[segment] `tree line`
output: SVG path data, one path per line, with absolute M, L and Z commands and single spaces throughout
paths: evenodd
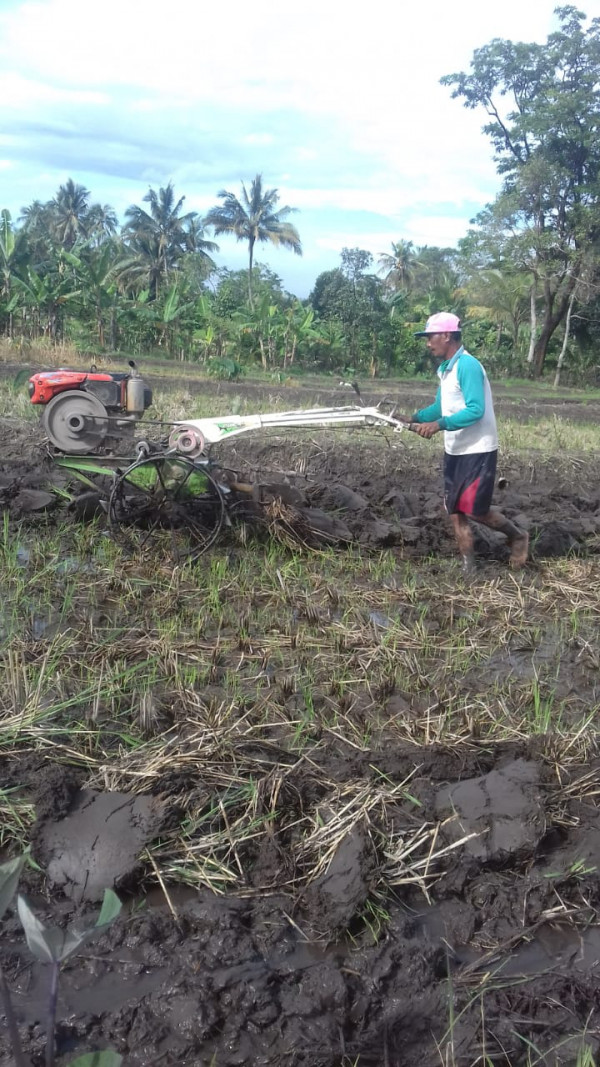
M 87 352 L 160 353 L 175 358 L 202 361 L 213 374 L 232 375 L 253 364 L 277 374 L 306 369 L 376 374 L 413 374 L 425 369 L 423 347 L 412 334 L 430 313 L 442 309 L 458 313 L 465 324 L 466 343 L 492 363 L 494 374 L 553 373 L 557 384 L 564 365 L 575 380 L 596 375 L 600 361 L 595 352 L 600 326 L 600 23 L 570 6 L 557 8 L 559 27 L 542 45 L 495 40 L 475 51 L 469 71 L 445 76 L 442 81 L 467 108 L 483 111 L 502 186 L 495 200 L 480 213 L 456 248 L 418 247 L 400 237 L 375 257 L 361 248 L 342 248 L 339 266 L 318 276 L 308 300 L 300 300 L 285 291 L 278 276 L 255 260 L 258 247 L 266 243 L 302 255 L 301 237 L 289 218 L 295 209 L 279 205 L 279 190 L 266 188 L 259 174 L 239 194 L 223 189 L 205 217 L 184 210 L 185 197 L 176 195 L 172 184 L 148 191 L 141 205 L 131 205 L 120 228 L 112 206 L 92 202 L 90 192 L 70 178 L 49 202 L 33 201 L 15 221 L 5 209 L 0 216 L 0 333 L 14 341 L 69 342 Z M 212 256 L 219 249 L 212 238 L 230 234 L 248 246 L 248 271 L 218 270 Z

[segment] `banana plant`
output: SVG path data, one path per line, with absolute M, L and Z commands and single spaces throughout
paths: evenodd
M 168 291 L 161 308 L 157 308 L 161 301 L 156 301 L 153 307 L 159 312 L 156 317 L 155 324 L 158 335 L 158 346 L 164 344 L 170 354 L 174 353 L 176 345 L 178 327 L 185 328 L 185 317 L 196 311 L 196 300 L 181 301 L 180 288 L 175 283 Z M 188 327 L 193 330 L 193 324 Z
M 14 291 L 15 283 L 25 272 L 28 258 L 27 241 L 25 234 L 21 231 L 13 229 L 10 212 L 4 208 L 0 213 L 0 301 L 6 305 L 2 308 L 2 314 L 8 317 L 7 336 L 12 337 L 12 325 L 13 313 L 17 307 L 19 298 L 18 293 Z

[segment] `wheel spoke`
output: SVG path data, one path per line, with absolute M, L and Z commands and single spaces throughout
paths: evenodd
M 141 492 L 151 498 L 155 497 L 155 493 L 143 485 L 137 483 L 130 479 L 126 479 L 127 484 L 134 490 L 137 492 Z
M 142 458 L 120 476 L 113 488 L 109 506 L 109 519 L 117 534 L 123 538 L 130 548 L 139 551 L 152 544 L 159 550 L 170 545 L 171 555 L 178 562 L 196 559 L 215 541 L 223 525 L 225 510 L 225 502 L 217 484 L 207 470 L 197 484 L 191 476 L 199 473 L 197 465 L 185 457 L 178 457 L 175 461 L 155 456 Z M 156 483 L 149 489 L 147 483 L 151 471 Z M 167 478 L 167 461 L 176 469 Z M 180 498 L 187 485 L 187 494 L 184 500 Z
M 159 514 L 150 527 L 141 541 L 139 547 L 143 548 L 159 525 L 160 519 L 160 511 Z
M 162 476 L 162 460 L 159 459 L 154 462 L 154 466 L 164 494 L 167 495 L 168 490 Z
M 176 500 L 180 491 L 185 485 L 194 469 L 194 467 L 190 466 L 186 475 L 182 482 L 180 482 L 174 494 L 173 499 Z

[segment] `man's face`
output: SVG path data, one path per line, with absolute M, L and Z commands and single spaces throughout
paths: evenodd
M 451 335 L 448 333 L 436 333 L 427 335 L 426 344 L 428 350 L 436 362 L 441 363 L 448 357 L 448 352 L 451 346 Z

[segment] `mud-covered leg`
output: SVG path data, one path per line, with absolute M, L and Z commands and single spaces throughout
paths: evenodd
M 463 575 L 469 576 L 473 574 L 476 568 L 474 552 L 473 535 L 467 518 L 464 514 L 458 513 L 450 515 L 455 539 L 461 556 Z
M 514 524 L 495 508 L 491 508 L 485 516 L 473 516 L 474 520 L 505 535 L 510 549 L 510 565 L 512 569 L 520 569 L 526 564 L 528 555 L 529 535 L 526 531 Z

